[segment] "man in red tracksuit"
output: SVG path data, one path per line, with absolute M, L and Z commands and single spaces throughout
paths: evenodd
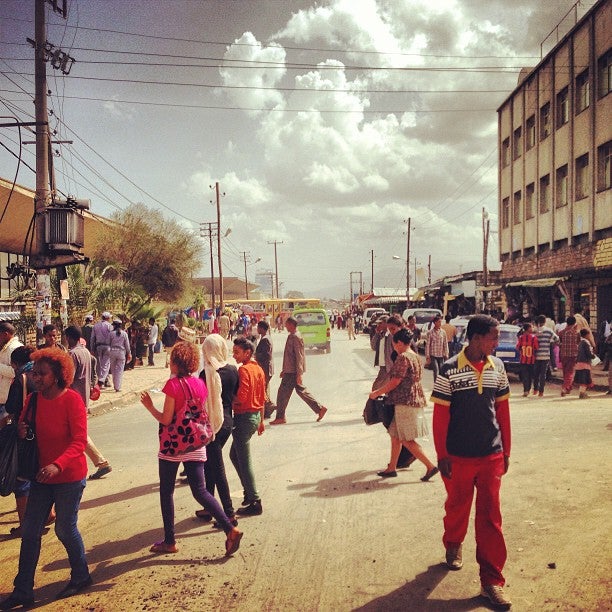
M 506 559 L 506 548 L 502 530 L 500 499 L 501 478 L 507 471 L 509 464 L 511 437 L 509 410 L 509 386 L 504 366 L 500 359 L 492 356 L 499 339 L 498 321 L 488 315 L 478 315 L 470 319 L 467 329 L 468 347 L 442 365 L 432 393 L 434 404 L 433 427 L 438 464 L 447 492 L 445 507 L 443 543 L 446 549 L 446 562 L 449 569 L 458 571 L 462 566 L 462 543 L 466 535 L 475 487 L 476 491 L 475 535 L 477 545 L 476 556 L 480 567 L 481 595 L 489 599 L 496 609 L 508 610 L 512 604 L 503 591 L 505 581 L 502 572 Z

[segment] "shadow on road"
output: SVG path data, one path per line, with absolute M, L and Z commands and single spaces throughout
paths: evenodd
M 398 481 L 398 479 L 384 479 L 376 478 L 375 480 L 371 479 L 376 476 L 375 472 L 362 470 L 348 474 L 331 478 L 323 479 L 317 482 L 309 483 L 302 483 L 288 486 L 288 490 L 297 491 L 303 491 L 299 494 L 303 497 L 314 497 L 329 498 L 374 492 L 399 486 L 423 484 L 416 475 L 414 482 Z
M 353 612 L 378 612 L 383 611 L 387 612 L 412 610 L 437 612 L 442 611 L 465 612 L 482 608 L 484 601 L 478 596 L 465 599 L 455 599 L 437 600 L 429 596 L 446 576 L 448 572 L 444 564 L 430 565 L 425 571 L 417 575 L 414 580 L 391 592 L 386 595 L 379 597 L 364 605 L 353 609 Z

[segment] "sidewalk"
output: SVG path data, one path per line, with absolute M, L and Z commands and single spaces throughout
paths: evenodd
M 123 405 L 139 401 L 141 392 L 145 390 L 156 389 L 161 389 L 170 375 L 170 369 L 164 367 L 165 353 L 155 355 L 155 366 L 137 366 L 132 370 L 128 370 L 124 372 L 121 391 L 117 392 L 111 387 L 101 389 L 101 397 L 96 401 L 89 401 L 89 412 L 92 417 L 117 409 Z

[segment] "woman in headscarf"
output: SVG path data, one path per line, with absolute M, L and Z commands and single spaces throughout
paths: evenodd
M 234 525 L 238 525 L 236 519 L 226 475 L 222 450 L 231 433 L 233 424 L 232 403 L 238 387 L 238 372 L 236 367 L 227 363 L 228 355 L 227 341 L 220 334 L 210 334 L 205 339 L 202 347 L 204 366 L 200 376 L 206 383 L 209 391 L 206 402 L 206 408 L 216 437 L 207 447 L 207 460 L 205 467 L 206 487 L 213 496 L 217 488 L 221 503 L 226 514 Z M 207 521 L 213 519 L 207 508 L 196 511 L 196 516 Z

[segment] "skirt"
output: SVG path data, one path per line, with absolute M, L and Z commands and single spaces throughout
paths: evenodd
M 395 416 L 388 430 L 390 436 L 400 440 L 402 442 L 410 441 L 428 436 L 429 432 L 423 408 L 399 404 L 395 406 Z
M 576 369 L 574 376 L 574 383 L 578 385 L 591 385 L 592 383 L 591 371 L 588 369 Z

